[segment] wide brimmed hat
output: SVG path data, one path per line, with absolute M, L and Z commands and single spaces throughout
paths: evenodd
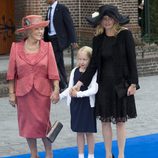
M 86 17 L 86 20 L 94 27 L 95 27 L 100 24 L 101 21 L 104 15 L 105 17 L 106 15 L 112 18 L 121 25 L 129 23 L 130 19 L 129 21 L 129 16 L 124 16 L 120 14 L 117 7 L 112 5 L 104 5 L 100 7 L 99 8 L 98 12 L 95 12 L 91 15 L 93 16 Z
M 20 33 L 30 29 L 41 27 L 46 27 L 49 23 L 49 19 L 48 21 L 44 21 L 42 20 L 42 16 L 38 15 L 29 15 L 27 16 L 22 18 L 22 28 L 16 30 L 16 33 Z

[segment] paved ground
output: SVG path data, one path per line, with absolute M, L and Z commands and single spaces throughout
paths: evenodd
M 136 97 L 138 116 L 136 119 L 130 120 L 128 121 L 126 126 L 127 128 L 127 137 L 133 137 L 137 136 L 150 134 L 154 133 L 158 133 L 158 103 L 157 99 L 158 91 L 158 76 L 152 76 L 148 77 L 141 77 L 140 80 L 141 89 L 137 92 Z M 0 157 L 8 155 L 14 155 L 28 153 L 29 151 L 25 139 L 18 136 L 17 117 L 16 109 L 11 107 L 8 102 L 8 97 L 4 98 L 0 98 Z M 63 129 L 61 133 L 58 137 L 53 145 L 53 149 L 68 147 L 72 146 L 76 146 L 76 142 L 75 133 L 71 132 L 70 127 L 70 121 L 69 108 L 65 104 L 65 100 L 64 100 L 56 105 L 52 105 L 52 123 L 55 118 L 54 117 L 55 112 L 58 118 L 64 125 Z M 102 141 L 100 122 L 98 120 L 98 132 L 96 135 L 96 141 Z M 41 142 L 39 139 L 39 150 L 43 152 L 43 147 Z M 114 135 L 114 139 L 116 139 L 116 130 L 114 125 L 113 127 Z
M 5 56 L 0 56 L 0 71 L 3 72 L 1 71 L 6 71 L 6 70 L 8 66 L 8 62 L 9 56 L 7 56 L 3 55 Z
M 149 77 L 140 77 L 140 83 L 141 89 L 137 92 L 136 97 L 138 116 L 136 119 L 129 120 L 126 125 L 127 129 L 127 137 L 133 137 L 137 136 L 150 134 L 154 133 L 158 133 L 158 103 L 157 99 L 158 91 L 158 76 L 151 76 Z M 17 116 L 16 109 L 11 107 L 8 102 L 8 98 L 7 97 L 3 98 L 0 98 L 0 157 L 11 155 L 17 155 L 27 153 L 29 152 L 25 139 L 18 136 Z M 76 146 L 76 141 L 75 134 L 70 129 L 70 118 L 69 109 L 66 105 L 65 99 L 56 105 L 52 105 L 51 116 L 52 123 L 56 119 L 61 121 L 64 125 L 63 129 L 53 145 L 53 149 L 63 148 L 72 146 Z M 6 71 L 8 63 L 8 58 L 9 57 L 5 56 L 0 58 L 0 71 Z M 96 138 L 96 142 L 102 141 L 102 137 L 101 130 L 100 121 L 98 121 L 98 132 L 95 136 Z M 70 56 L 70 52 L 65 52 L 64 54 L 65 56 L 64 58 L 66 66 L 71 64 Z M 44 150 L 41 140 L 38 140 L 39 148 L 40 152 Z M 114 135 L 114 139 L 116 139 L 116 129 L 114 125 L 113 127 Z M 54 116 L 56 112 L 56 118 Z

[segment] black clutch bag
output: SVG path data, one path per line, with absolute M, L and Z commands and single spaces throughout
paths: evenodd
M 63 127 L 63 124 L 61 122 L 57 121 L 55 121 L 55 122 L 52 126 L 50 130 L 46 136 L 48 140 L 52 143 L 53 143 L 60 132 Z
M 119 82 L 121 83 L 115 86 L 115 87 L 118 98 L 123 98 L 121 97 L 127 96 L 127 92 L 129 85 L 127 81 L 121 81 L 123 82 Z

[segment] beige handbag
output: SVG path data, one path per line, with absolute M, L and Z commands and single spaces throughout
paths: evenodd
M 60 132 L 63 127 L 63 124 L 61 122 L 57 121 L 55 121 L 55 122 L 50 129 L 50 130 L 46 136 L 48 140 L 52 143 L 53 143 Z

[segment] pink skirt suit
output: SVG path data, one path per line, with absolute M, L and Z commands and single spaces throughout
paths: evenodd
M 15 80 L 15 90 L 17 102 L 17 110 L 18 118 L 19 132 L 20 136 L 27 138 L 44 138 L 48 129 L 50 125 L 50 104 L 51 106 L 50 96 L 52 92 L 52 80 L 59 80 L 59 76 L 54 55 L 51 43 L 47 43 L 42 40 L 40 42 L 40 47 L 39 52 L 32 54 L 27 54 L 24 51 L 24 41 L 12 44 L 10 56 L 8 69 L 7 76 L 7 80 Z

